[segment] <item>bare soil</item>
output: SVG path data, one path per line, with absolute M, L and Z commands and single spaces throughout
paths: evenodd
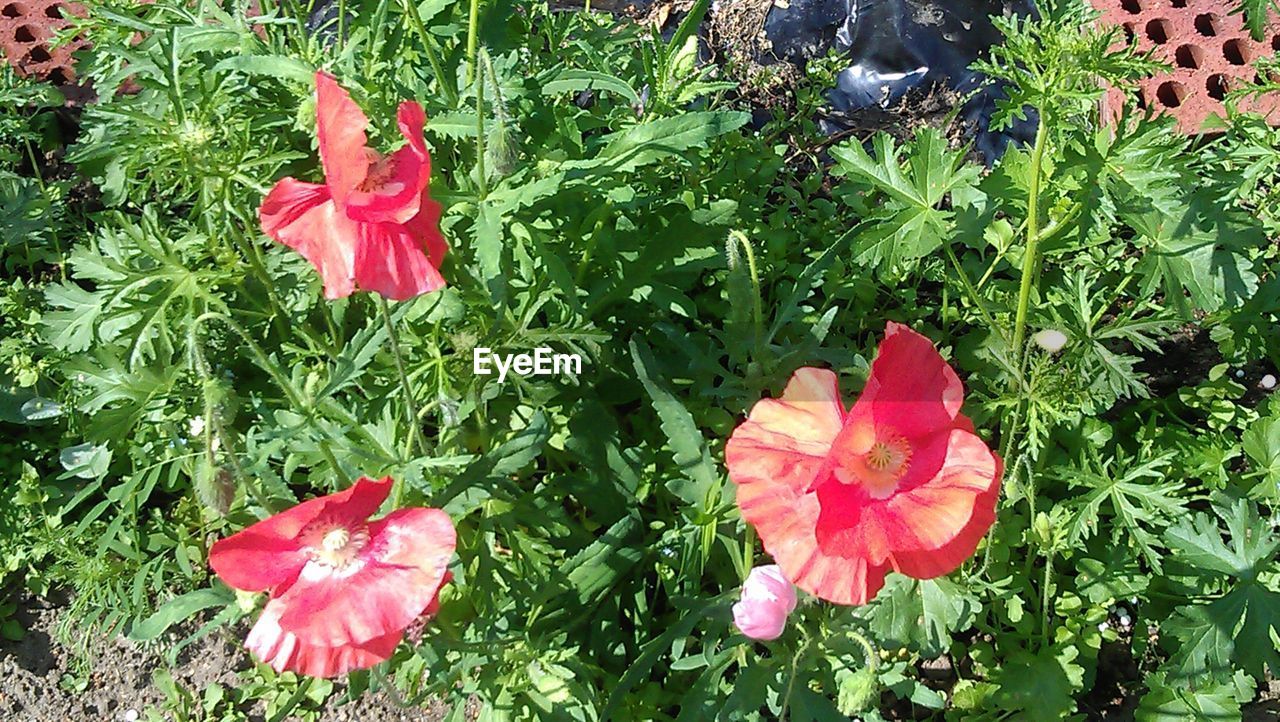
M 62 605 L 43 599 L 28 599 L 20 603 L 17 618 L 27 631 L 21 641 L 0 640 L 0 720 L 7 722 L 126 722 L 145 718 L 148 707 L 171 719 L 164 711 L 165 697 L 153 682 L 154 671 L 165 666 L 163 647 L 141 645 L 120 636 L 101 636 L 76 642 L 77 650 L 59 642 L 58 626 Z M 240 645 L 245 628 L 233 627 L 216 631 L 186 648 L 169 672 L 178 684 L 200 696 L 205 688 L 215 683 L 232 689 L 240 683 L 238 674 L 253 665 L 248 653 Z M 321 712 L 319 722 L 439 722 L 449 713 L 448 706 L 434 700 L 422 708 L 400 708 L 384 693 L 367 693 L 347 704 L 336 703 L 345 697 L 345 683 L 337 682 L 330 706 Z M 256 709 L 242 710 L 251 722 L 266 722 L 260 702 Z

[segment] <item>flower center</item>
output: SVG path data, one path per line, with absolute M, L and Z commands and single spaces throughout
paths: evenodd
M 383 156 L 372 150 L 367 150 L 370 162 L 365 179 L 357 187 L 358 191 L 370 193 L 378 191 L 394 177 L 396 168 L 394 156 Z
M 842 432 L 833 445 L 834 476 L 840 483 L 860 485 L 872 498 L 881 499 L 889 497 L 896 491 L 899 480 L 904 476 L 910 465 L 912 450 L 908 440 L 891 429 L 875 427 L 870 421 L 860 421 L 852 424 Z
M 866 455 L 866 464 L 872 469 L 878 472 L 892 474 L 900 478 L 905 471 L 911 456 L 910 446 L 904 438 L 895 435 L 886 440 L 877 440 Z
M 326 520 L 318 520 L 304 529 L 300 536 L 307 553 L 312 561 L 336 570 L 341 570 L 351 565 L 369 542 L 369 533 L 363 524 L 358 528 L 353 530 Z

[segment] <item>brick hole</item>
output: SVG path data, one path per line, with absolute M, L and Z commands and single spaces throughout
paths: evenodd
M 1140 14 L 1142 11 L 1142 7 L 1139 0 L 1121 0 L 1121 7 L 1127 12 L 1131 14 Z
M 1203 59 L 1203 50 L 1198 46 L 1189 44 L 1185 44 L 1177 48 L 1175 55 L 1175 62 L 1176 66 L 1182 68 L 1195 69 L 1200 67 Z
M 1249 64 L 1250 58 L 1249 48 L 1238 39 L 1233 39 L 1225 42 L 1223 46 L 1223 56 L 1230 64 L 1240 66 Z
M 1171 6 L 1174 8 L 1185 8 L 1187 5 L 1187 0 L 1171 0 Z
M 1220 19 L 1215 13 L 1202 13 L 1195 18 L 1194 22 L 1194 26 L 1199 34 L 1206 37 L 1212 37 L 1218 35 L 1220 24 Z
M 15 18 L 21 16 L 24 11 L 24 7 L 17 3 L 7 3 L 0 11 L 0 15 L 11 18 Z
M 64 19 L 61 10 L 62 6 L 56 3 L 48 5 L 45 9 L 44 14 L 51 19 Z
M 1139 88 L 1135 94 L 1135 105 L 1139 110 L 1146 111 L 1149 107 L 1145 91 Z
M 1157 88 L 1156 97 L 1157 102 L 1161 105 L 1170 108 L 1176 108 L 1180 106 L 1186 94 L 1184 86 L 1180 83 L 1176 81 L 1166 81 Z
M 1217 101 L 1221 101 L 1226 97 L 1228 89 L 1228 81 L 1225 75 L 1221 74 L 1214 74 L 1209 76 L 1206 82 L 1206 91 L 1210 97 Z
M 14 40 L 19 43 L 30 43 L 35 42 L 35 36 L 30 26 L 26 26 L 24 25 L 17 28 L 14 34 Z
M 1134 27 L 1132 23 L 1123 23 L 1122 28 L 1127 44 L 1133 44 L 1136 38 Z
M 1271 46 L 1273 51 L 1280 52 L 1280 35 L 1272 36 L 1271 42 Z
M 56 68 L 47 75 L 46 80 L 56 85 L 67 85 L 70 81 L 63 68 Z
M 1147 23 L 1145 30 L 1145 34 L 1149 40 L 1158 45 L 1166 43 L 1169 37 L 1169 23 L 1163 19 L 1154 19 Z
M 51 57 L 48 51 L 43 47 L 37 46 L 30 49 L 20 64 L 24 65 L 35 64 L 41 64 L 49 61 Z

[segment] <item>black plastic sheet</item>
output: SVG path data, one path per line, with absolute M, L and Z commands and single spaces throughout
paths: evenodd
M 845 112 L 871 107 L 891 108 L 911 90 L 941 83 L 969 98 L 959 112 L 962 119 L 976 128 L 975 147 L 990 163 L 999 157 L 1010 141 L 1027 142 L 1034 136 L 1034 116 L 1000 132 L 990 130 L 990 121 L 1004 90 L 968 67 L 1003 37 L 990 21 L 990 16 L 1030 15 L 1035 12 L 1032 0 L 792 0 L 784 7 L 775 4 L 766 18 L 764 28 L 775 59 L 800 65 L 835 48 L 850 62 L 839 74 L 828 96 L 834 110 Z M 829 130 L 840 130 L 838 120 L 826 119 L 824 124 L 837 126 Z

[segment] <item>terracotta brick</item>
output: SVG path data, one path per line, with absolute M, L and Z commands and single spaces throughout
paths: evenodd
M 0 48 L 6 61 L 22 75 L 46 79 L 58 85 L 71 86 L 75 78 L 72 55 L 84 42 L 76 39 L 54 47 L 52 41 L 56 32 L 69 24 L 63 13 L 83 13 L 82 6 L 62 0 L 0 0 Z
M 1273 56 L 1280 48 L 1280 17 L 1271 11 L 1263 41 L 1254 41 L 1231 0 L 1090 0 L 1101 15 L 1100 21 L 1122 27 L 1127 37 L 1136 39 L 1140 50 L 1152 50 L 1155 58 L 1172 66 L 1172 71 L 1147 78 L 1139 83 L 1139 105 L 1176 116 L 1179 130 L 1187 134 L 1200 133 L 1211 116 L 1224 116 L 1223 99 L 1227 92 L 1255 83 L 1257 74 L 1251 63 L 1262 57 Z M 1262 114 L 1274 125 L 1280 125 L 1280 93 L 1240 100 L 1240 109 Z M 1124 100 L 1120 91 L 1112 88 L 1104 102 L 1104 117 L 1115 117 Z

